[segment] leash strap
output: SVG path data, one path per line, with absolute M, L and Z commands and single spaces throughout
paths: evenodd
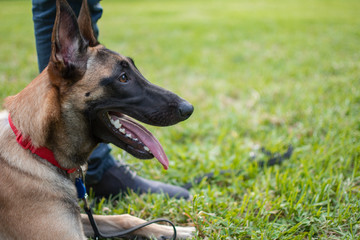
M 83 200 L 84 204 L 84 210 L 88 217 L 94 232 L 95 236 L 96 239 L 103 238 L 115 238 L 124 237 L 133 232 L 149 225 L 156 223 L 162 222 L 166 222 L 170 224 L 173 228 L 174 233 L 171 239 L 175 240 L 177 235 L 176 228 L 174 224 L 170 221 L 166 219 L 161 218 L 150 221 L 143 224 L 138 225 L 132 228 L 117 232 L 118 233 L 112 234 L 106 234 L 101 232 L 98 227 L 93 216 L 91 209 L 88 204 L 87 199 L 87 195 L 85 186 L 83 182 L 84 174 L 83 176 L 83 172 L 80 168 L 79 173 L 79 177 L 75 179 L 75 185 L 77 190 L 78 196 L 78 198 Z
M 175 240 L 177 235 L 175 225 L 170 221 L 166 219 L 161 218 L 150 221 L 143 224 L 138 225 L 132 228 L 122 231 L 120 231 L 114 234 L 105 234 L 101 232 L 100 231 L 94 219 L 91 209 L 84 204 L 84 209 L 88 217 L 94 231 L 96 240 L 97 239 L 102 238 L 114 238 L 125 237 L 129 234 L 133 232 L 149 225 L 161 222 L 166 222 L 170 224 L 173 228 L 174 233 L 172 237 L 170 239 Z

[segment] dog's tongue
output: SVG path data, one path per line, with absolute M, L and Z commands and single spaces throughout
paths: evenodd
M 158 161 L 163 165 L 164 169 L 168 170 L 169 163 L 168 159 L 160 143 L 151 132 L 146 129 L 146 128 L 139 124 L 126 117 L 121 117 L 120 121 L 124 128 L 129 130 L 139 138 L 139 140 L 149 148 L 151 152 Z

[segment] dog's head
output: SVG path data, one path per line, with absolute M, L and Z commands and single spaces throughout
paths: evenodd
M 189 103 L 175 94 L 151 83 L 142 75 L 132 59 L 110 50 L 99 44 L 94 36 L 86 1 L 84 1 L 78 20 L 72 10 L 65 0 L 57 0 L 57 14 L 52 37 L 52 52 L 48 68 L 51 83 L 59 90 L 60 94 L 63 113 L 72 116 L 76 119 L 80 117 L 92 132 L 92 137 L 99 142 L 110 142 L 125 150 L 137 158 L 148 159 L 156 157 L 164 167 L 168 168 L 168 161 L 160 144 L 148 130 L 133 119 L 155 126 L 166 126 L 175 124 L 188 118 L 193 113 L 193 106 Z

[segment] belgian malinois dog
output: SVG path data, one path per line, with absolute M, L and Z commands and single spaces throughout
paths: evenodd
M 168 160 L 161 145 L 151 133 L 133 119 L 156 126 L 168 126 L 187 119 L 193 112 L 193 106 L 176 95 L 147 81 L 134 64 L 133 60 L 110 50 L 101 45 L 94 36 L 86 0 L 84 1 L 78 20 L 66 0 L 57 0 L 57 12 L 52 35 L 52 51 L 48 67 L 17 95 L 11 96 L 5 99 L 6 117 L 0 118 L 0 239 L 85 239 L 94 235 L 87 216 L 80 213 L 74 180 L 78 174 L 79 169 L 86 164 L 88 156 L 99 142 L 112 143 L 140 159 L 149 159 L 155 157 L 167 169 Z M 103 233 L 110 233 L 130 228 L 146 221 L 129 215 L 95 216 L 95 220 Z M 173 227 L 154 224 L 133 232 L 132 238 L 137 236 L 160 239 L 170 238 L 173 234 Z M 177 238 L 187 238 L 192 236 L 194 227 L 177 227 Z

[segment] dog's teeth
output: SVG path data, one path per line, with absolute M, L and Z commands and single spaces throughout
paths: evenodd
M 117 119 L 113 124 L 117 129 L 121 128 L 122 125 L 121 124 L 119 120 Z
M 150 152 L 150 149 L 146 146 L 144 146 L 144 150 L 148 152 Z
M 127 136 L 125 137 L 131 138 L 132 135 L 129 133 L 125 135 Z
M 124 134 L 125 134 L 125 128 L 120 128 L 119 131 Z
M 132 139 L 137 142 L 139 140 L 136 138 Z

